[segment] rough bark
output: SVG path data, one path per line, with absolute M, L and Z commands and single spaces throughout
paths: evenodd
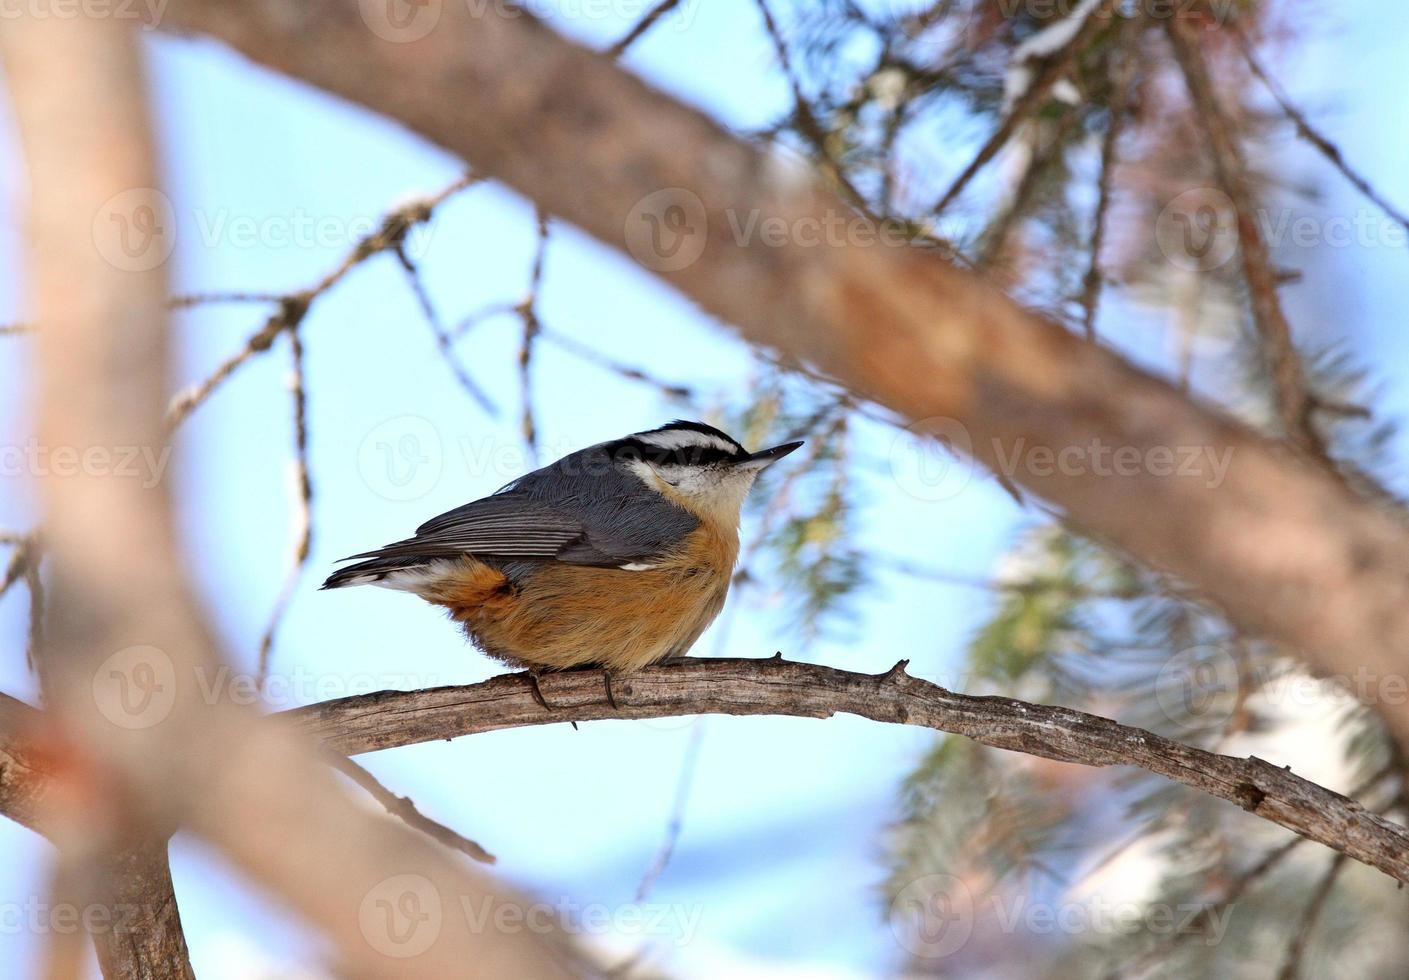
M 1348 799 L 1256 757 L 1240 759 L 1212 753 L 1084 712 L 1003 698 L 962 695 L 905 674 L 903 661 L 885 674 L 867 675 L 773 658 L 765 660 L 692 658 L 680 664 L 649 668 L 613 681 L 619 711 L 608 703 L 600 671 L 545 674 L 539 685 L 552 710 L 542 708 L 523 675 L 505 675 L 474 685 L 414 691 L 390 691 L 320 703 L 286 713 L 301 729 L 321 739 L 335 752 L 355 754 L 521 726 L 606 719 L 646 719 L 686 714 L 777 715 L 824 718 L 843 712 L 883 722 L 913 725 L 961 735 L 994 747 L 1087 766 L 1133 765 L 1226 801 L 1372 866 L 1401 881 L 1409 882 L 1409 831 Z

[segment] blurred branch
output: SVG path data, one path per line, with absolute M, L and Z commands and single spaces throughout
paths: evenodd
M 1118 162 L 1120 137 L 1134 97 L 1135 55 L 1128 47 L 1133 32 L 1127 24 L 1121 31 L 1111 57 L 1113 66 L 1108 80 L 1113 92 L 1109 107 L 1109 116 L 1102 141 L 1100 169 L 1097 181 L 1097 200 L 1093 216 L 1088 268 L 1083 280 L 1082 302 L 1084 331 L 1088 341 L 1096 338 L 1096 323 L 1104 277 L 1102 272 L 1101 257 L 1107 233 L 1107 226 L 1112 200 L 1112 185 Z
M 169 867 L 167 841 L 159 840 L 129 849 L 105 862 L 99 871 L 105 883 L 103 903 L 99 906 L 88 905 L 86 915 L 92 916 L 100 910 L 111 927 L 93 935 L 99 965 L 106 980 L 195 980 L 195 973 L 191 965 Z
M 606 719 L 645 719 L 690 714 L 773 715 L 824 718 L 844 712 L 883 722 L 913 725 L 964 736 L 988 746 L 1086 766 L 1133 765 L 1226 801 L 1376 868 L 1401 881 L 1409 881 L 1409 831 L 1350 800 L 1260 759 L 1221 756 L 1083 712 L 1003 698 L 961 695 L 904 673 L 905 660 L 881 675 L 868 675 L 776 659 L 692 659 L 616 677 L 613 687 L 619 711 L 607 702 L 600 673 L 592 671 L 545 674 L 538 679 L 549 710 L 538 704 L 523 674 L 501 676 L 475 685 L 415 691 L 392 691 L 340 699 L 282 713 L 337 753 L 354 754 L 521 726 Z
M 679 4 L 681 0 L 659 0 L 626 34 L 606 50 L 604 54 L 613 59 L 618 58 L 655 25 L 659 19 L 674 10 Z
M 1330 458 L 1324 438 L 1317 429 L 1306 379 L 1278 293 L 1279 283 L 1266 242 L 1259 231 L 1256 200 L 1232 120 L 1219 101 L 1199 40 L 1189 35 L 1194 28 L 1179 16 L 1167 21 L 1166 32 L 1183 73 L 1187 88 L 1210 151 L 1217 180 L 1235 210 L 1244 277 L 1247 283 L 1253 317 L 1270 372 L 1281 422 L 1287 439 L 1340 478 Z
M 521 433 L 531 459 L 537 458 L 538 436 L 533 405 L 532 384 L 532 361 L 536 341 L 542 329 L 537 307 L 549 237 L 549 222 L 547 214 L 541 208 L 535 210 L 536 242 L 530 269 L 529 282 L 523 299 L 513 307 L 522 327 L 518 357 L 521 397 L 521 412 L 520 423 Z
M 976 258 L 976 265 L 987 270 L 1001 259 L 1014 227 L 1029 213 L 1042 181 L 1051 166 L 1061 159 L 1067 147 L 1067 140 L 1081 118 L 1080 107 L 1067 107 L 1049 134 L 1042 131 L 1047 127 L 1035 126 L 1030 128 L 1030 142 L 1024 167 L 1007 201 L 985 231 Z
M 1088 15 L 1073 37 L 1059 50 L 1046 59 L 1024 92 L 1014 102 L 999 126 L 933 207 L 933 214 L 939 215 L 958 197 L 973 178 L 1011 138 L 1019 125 L 1035 113 L 1047 100 L 1056 84 L 1069 70 L 1099 32 L 1108 26 L 1114 0 L 1102 0 Z
M 700 203 L 685 243 L 699 258 L 661 276 L 754 343 L 784 352 L 909 419 L 958 425 L 976 458 L 1065 509 L 1067 519 L 1186 583 L 1215 603 L 1240 627 L 1298 648 L 1321 673 L 1369 680 L 1359 688 L 1404 743 L 1409 744 L 1409 709 L 1377 687 L 1402 678 L 1409 658 L 1409 531 L 1399 519 L 1352 495 L 1330 474 L 1287 456 L 1285 449 L 1028 310 L 991 286 L 919 248 L 744 239 L 735 225 L 751 214 L 789 229 L 850 213 L 844 202 L 779 173 L 758 151 L 592 52 L 559 37 L 530 15 L 476 16 L 456 5 L 445 6 L 435 30 L 415 44 L 387 44 L 368 31 L 354 0 L 336 0 L 307 10 L 296 24 L 265 4 L 174 0 L 161 27 L 213 34 L 258 61 L 396 118 L 603 241 L 653 264 L 640 235 L 653 192 L 681 188 Z M 1087 453 L 1093 445 L 1119 449 L 1145 461 L 1172 451 L 1195 450 L 1177 475 L 1142 466 L 1130 476 L 1022 464 L 1028 451 Z
M 1250 69 L 1269 91 L 1283 112 L 1293 123 L 1299 136 L 1321 153 L 1344 178 L 1393 220 L 1409 231 L 1409 216 L 1389 202 L 1361 173 L 1351 166 L 1338 146 L 1318 130 L 1301 110 L 1296 107 L 1280 84 L 1270 76 L 1258 58 L 1251 42 L 1237 21 L 1233 20 L 1228 26 L 1240 47 Z
M 416 833 L 356 807 L 328 770 L 322 754 L 278 724 L 202 687 L 207 671 L 219 669 L 218 643 L 191 591 L 189 574 L 179 561 L 170 485 L 84 472 L 44 478 L 46 552 L 51 562 L 53 616 L 40 667 L 50 707 L 40 747 L 67 761 L 52 806 L 61 852 L 81 868 L 179 825 L 201 836 L 325 935 L 353 973 L 434 978 L 456 975 L 470 962 L 489 976 L 570 976 L 567 949 L 550 936 L 477 928 L 457 915 L 445 915 L 430 947 L 415 957 L 398 959 L 358 911 L 388 888 L 387 903 L 399 898 L 397 882 L 412 879 L 428 901 L 481 903 L 492 918 L 514 900 L 488 879 L 457 863 Z M 38 438 L 50 446 L 165 448 L 164 389 L 170 360 L 163 267 L 133 270 L 108 262 L 94 244 L 95 217 L 125 192 L 158 187 L 136 31 L 112 18 L 46 18 L 32 13 L 0 29 L 0 45 L 29 176 L 28 227 L 32 304 L 38 324 Z M 99 900 L 110 903 L 143 881 L 110 883 L 103 875 Z M 135 684 L 149 697 L 133 706 L 119 680 Z M 144 963 L 145 975 L 166 975 L 178 966 Z M 148 669 L 129 673 L 134 658 Z
M 1337 879 L 1346 866 L 1345 854 L 1336 854 L 1332 858 L 1326 871 L 1317 884 L 1300 918 L 1292 929 L 1292 937 L 1283 966 L 1278 976 L 1279 980 L 1295 980 L 1301 973 L 1302 960 L 1307 948 L 1309 938 L 1334 888 Z

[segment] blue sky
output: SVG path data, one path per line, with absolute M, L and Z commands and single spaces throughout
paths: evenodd
M 517 474 L 517 323 L 508 317 L 482 323 L 458 350 L 463 362 L 504 411 L 489 419 L 453 381 L 394 261 L 377 257 L 320 300 L 305 325 L 316 518 L 313 558 L 281 631 L 273 670 L 281 706 L 372 689 L 472 682 L 497 673 L 436 611 L 407 596 L 378 590 L 314 591 L 336 558 L 402 536 L 427 517 L 491 491 Z M 707 718 L 680 845 L 650 899 L 655 906 L 700 913 L 685 943 L 679 933 L 649 940 L 656 960 L 679 976 L 761 973 L 815 977 L 884 975 L 901 955 L 876 899 L 881 841 L 898 781 L 931 740 L 925 733 L 843 717 L 826 720 Z M 178 240 L 170 271 L 176 291 L 302 289 L 338 264 L 355 239 L 397 202 L 444 187 L 460 171 L 456 160 L 387 122 L 247 65 L 212 45 L 157 37 L 148 46 Z M 689 720 L 543 727 L 407 748 L 361 759 L 391 787 L 496 853 L 503 876 L 541 896 L 625 907 L 661 843 L 694 726 Z M 236 669 L 248 669 L 288 559 L 290 412 L 283 345 L 245 367 L 185 426 L 172 464 L 191 563 Z M 746 382 L 747 354 L 718 324 L 619 256 L 561 225 L 555 225 L 539 307 L 546 325 L 630 363 L 736 402 Z M 768 587 L 733 597 L 726 644 L 715 627 L 697 652 L 788 657 L 876 672 L 905 655 L 918 676 L 958 685 L 962 647 L 990 601 L 984 593 L 881 573 L 841 639 L 802 645 Z M 676 22 L 665 21 L 626 62 L 734 127 L 769 121 L 788 101 L 752 3 L 687 1 Z M 863 422 L 857 457 L 865 500 L 864 544 L 973 577 L 988 577 L 1021 516 L 990 481 L 976 479 L 950 500 L 917 500 L 891 472 L 894 433 Z M 1405 10 L 1374 10 L 1375 31 L 1333 26 L 1318 55 L 1297 61 L 1295 86 L 1372 178 L 1397 175 L 1409 147 L 1404 108 L 1387 94 L 1401 90 Z M 177 839 L 173 871 L 198 974 L 205 978 L 294 976 L 318 966 L 318 943 L 196 841 Z M 457 196 L 414 241 L 433 299 L 446 320 L 523 294 L 534 244 L 531 209 L 501 188 L 483 185 Z M 562 451 L 663 422 L 676 412 L 655 394 L 542 343 L 533 380 L 543 445 Z M 1401 298 L 1404 250 L 1360 249 L 1337 254 L 1328 279 L 1308 284 L 1309 310 L 1350 312 L 1349 331 L 1379 360 L 1391 408 L 1405 409 Z M 260 323 L 257 307 L 207 307 L 176 321 L 183 352 L 174 387 L 201 378 Z M 42 901 L 46 847 L 17 826 L 0 821 L 0 907 Z M 409 500 L 378 473 L 376 448 L 411 433 L 440 465 Z M 23 340 L 0 352 L 0 440 L 17 445 L 28 430 Z M 0 605 L 0 628 L 11 654 L 0 662 L 0 689 L 33 699 L 34 685 L 23 666 L 24 601 L 14 594 Z M 41 937 L 0 924 L 0 974 L 28 973 Z M 0 493 L 0 527 L 26 527 L 35 512 L 29 488 L 8 476 Z M 599 44 L 620 35 L 638 11 L 623 3 L 620 17 L 562 20 L 563 29 Z M 13 197 L 5 201 L 0 266 L 18 270 Z M 0 282 L 0 322 L 23 315 L 13 275 Z M 1360 206 L 1350 191 L 1328 181 L 1327 208 Z M 17 173 L 12 136 L 0 131 L 7 175 Z

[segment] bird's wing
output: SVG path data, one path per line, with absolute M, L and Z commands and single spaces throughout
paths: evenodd
M 477 500 L 438 516 L 421 525 L 413 537 L 347 559 L 418 559 L 457 558 L 468 554 L 489 558 L 555 560 L 576 564 L 610 567 L 648 561 L 659 555 L 661 542 L 643 540 L 640 535 L 618 534 L 605 527 L 592 535 L 570 508 L 508 492 Z

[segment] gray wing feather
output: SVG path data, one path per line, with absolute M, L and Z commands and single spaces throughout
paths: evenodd
M 453 558 L 468 554 L 490 558 L 552 560 L 603 567 L 650 561 L 671 551 L 699 522 L 692 514 L 643 486 L 635 476 L 615 470 L 598 446 L 571 455 L 523 477 L 493 495 L 446 512 L 422 524 L 414 537 L 351 558 Z

